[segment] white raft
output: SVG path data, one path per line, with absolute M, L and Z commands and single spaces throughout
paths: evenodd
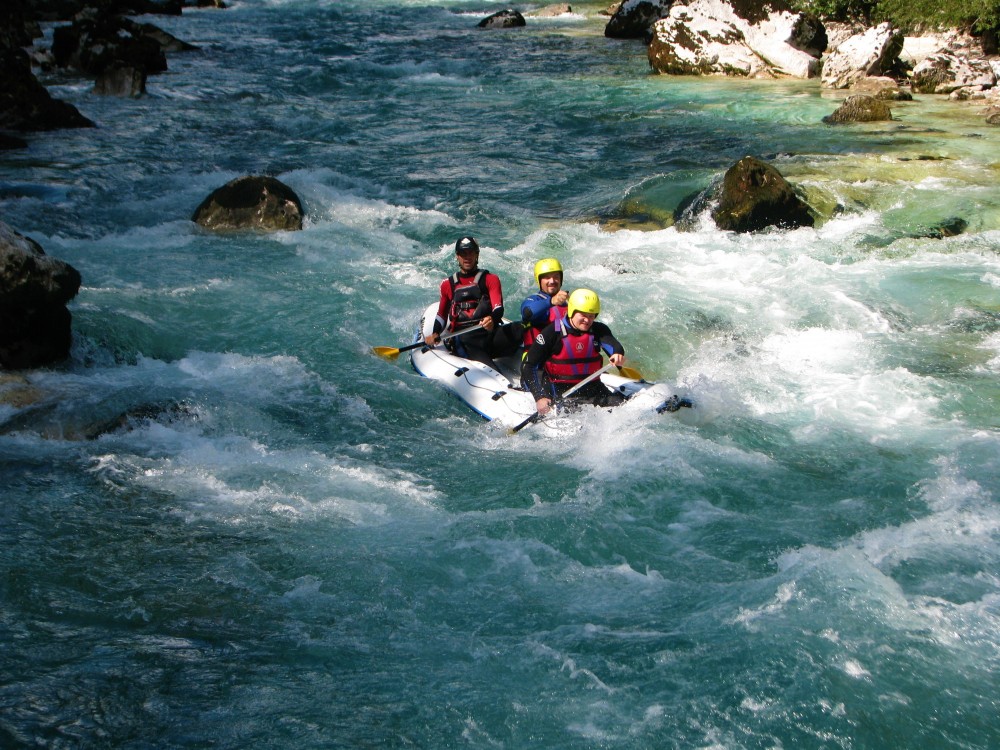
M 499 371 L 479 362 L 455 355 L 442 344 L 432 347 L 419 347 L 411 350 L 410 357 L 413 369 L 419 374 L 437 382 L 484 418 L 508 427 L 519 425 L 536 411 L 534 397 L 520 387 L 521 352 L 514 356 L 496 359 Z M 609 391 L 618 391 L 632 402 L 645 404 L 658 411 L 677 411 L 678 399 L 673 396 L 674 391 L 665 383 L 650 383 L 604 372 L 599 379 Z M 414 339 L 415 344 L 432 331 L 437 306 L 435 302 L 426 309 Z

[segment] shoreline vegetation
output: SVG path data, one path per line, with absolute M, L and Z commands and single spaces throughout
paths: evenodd
M 639 40 L 645 44 L 652 73 L 671 75 L 817 79 L 821 88 L 846 92 L 842 106 L 823 120 L 829 124 L 891 120 L 891 103 L 923 94 L 981 106 L 986 123 L 1000 126 L 1000 58 L 997 54 L 1000 3 L 995 0 L 948 0 L 943 3 L 849 0 L 800 0 L 794 3 L 726 0 L 625 0 L 606 8 L 587 3 L 587 17 L 607 17 L 604 33 L 610 44 L 618 40 Z M 136 98 L 144 95 L 147 77 L 168 70 L 168 56 L 196 48 L 138 17 L 181 15 L 185 7 L 227 8 L 223 0 L 7 0 L 0 11 L 0 151 L 30 148 L 25 134 L 98 126 L 72 104 L 52 98 L 35 73 L 53 71 L 95 80 L 92 94 Z M 68 356 L 71 317 L 65 305 L 76 294 L 75 268 L 49 258 L 38 244 L 0 221 L 0 370 L 28 369 L 57 363 Z M 735 164 L 718 184 L 710 186 L 677 207 L 671 220 L 682 232 L 693 207 L 719 203 L 712 216 L 722 230 L 745 231 L 813 225 L 814 218 L 800 194 L 770 165 L 748 157 Z M 527 26 L 541 18 L 581 12 L 568 4 L 503 9 L 470 26 L 469 35 Z M 286 185 L 242 191 L 246 199 L 238 214 L 252 217 Z M 282 207 L 276 225 L 242 224 L 230 217 L 216 227 L 199 220 L 208 230 L 287 229 L 288 212 Z M 41 24 L 52 24 L 51 44 L 46 43 Z M 299 199 L 291 193 L 281 205 L 294 207 Z

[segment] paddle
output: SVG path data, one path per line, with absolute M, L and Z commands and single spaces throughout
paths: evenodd
M 373 347 L 372 351 L 379 356 L 389 359 L 396 359 L 400 353 L 411 350 L 423 347 L 428 345 L 424 341 L 420 341 L 409 345 L 397 348 L 393 347 L 383 346 Z M 462 330 L 446 333 L 440 336 L 439 342 L 443 342 L 447 340 L 464 334 L 482 327 L 481 325 L 476 325 Z
M 627 378 L 635 380 L 644 380 L 643 376 L 638 370 L 625 366 L 623 366 L 618 368 L 621 375 Z
M 602 374 L 616 365 L 609 363 L 587 377 L 562 394 L 557 394 L 554 400 L 559 401 L 565 399 L 583 387 L 597 378 Z M 538 421 L 543 415 L 536 411 L 516 426 L 510 429 L 508 434 L 515 434 L 530 424 Z

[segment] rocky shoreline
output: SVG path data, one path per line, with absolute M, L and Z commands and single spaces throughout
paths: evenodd
M 646 45 L 651 70 L 656 74 L 818 79 L 823 88 L 848 92 L 842 107 L 824 119 L 829 123 L 862 122 L 892 119 L 890 102 L 921 94 L 981 105 L 987 123 L 1000 126 L 1000 59 L 987 40 L 952 30 L 911 38 L 886 23 L 870 28 L 824 22 L 778 2 L 744 3 L 721 0 L 625 0 L 607 10 L 606 36 L 613 39 L 641 39 Z M 0 12 L 0 150 L 28 148 L 24 133 L 96 126 L 72 104 L 52 98 L 35 76 L 35 71 L 57 69 L 94 80 L 94 94 L 133 97 L 143 96 L 147 77 L 167 70 L 167 55 L 195 48 L 149 23 L 136 21 L 131 16 L 156 14 L 179 15 L 187 4 L 225 8 L 223 0 L 103 0 L 94 6 L 85 0 L 6 0 Z M 36 367 L 57 363 L 68 355 L 71 332 L 67 305 L 80 286 L 79 274 L 72 267 L 47 257 L 37 244 L 0 221 L 0 315 L 4 323 L 0 346 L 0 370 Z M 729 169 L 724 179 L 693 197 L 692 204 L 718 203 L 712 215 L 718 227 L 736 232 L 812 225 L 815 219 L 807 204 L 772 166 L 747 156 Z M 297 196 L 271 177 L 257 175 L 222 187 L 200 205 L 192 220 L 211 231 L 301 229 L 302 208 Z M 523 28 L 534 18 L 572 12 L 571 5 L 553 5 L 523 13 L 513 9 L 492 14 L 476 25 L 485 31 Z M 36 46 L 43 23 L 64 22 L 54 28 L 50 50 Z M 675 220 L 680 230 L 691 203 L 676 210 Z

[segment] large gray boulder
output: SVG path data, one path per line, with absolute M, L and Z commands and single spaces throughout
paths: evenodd
M 960 56 L 948 51 L 942 51 L 929 56 L 916 65 L 911 75 L 911 85 L 914 93 L 950 94 L 958 89 L 969 88 L 977 88 L 983 90 L 994 87 L 997 82 L 997 76 L 988 60 Z
M 838 89 L 849 88 L 861 78 L 885 76 L 895 77 L 901 71 L 900 54 L 902 52 L 905 38 L 902 32 L 896 29 L 889 23 L 883 23 L 853 36 L 842 43 L 823 61 L 821 82 L 824 87 Z
M 16 232 L 0 221 L 0 369 L 22 369 L 50 365 L 65 359 L 69 353 L 71 342 L 71 315 L 65 305 L 78 293 L 81 281 L 79 272 L 67 263 L 47 256 L 37 242 Z
M 731 167 L 724 176 L 719 204 L 712 212 L 712 218 L 720 229 L 738 232 L 753 232 L 772 226 L 791 228 L 814 225 L 814 219 L 807 204 L 799 198 L 794 189 L 773 166 L 751 156 L 746 156 Z
M 235 179 L 214 191 L 198 206 L 192 217 L 193 221 L 206 228 L 219 231 L 252 229 L 265 231 L 298 230 L 302 228 L 304 212 L 299 198 L 292 189 L 274 178 L 266 176 L 248 176 Z
M 736 4 L 721 0 L 692 0 L 685 5 L 674 5 L 666 18 L 656 22 L 648 51 L 649 62 L 654 71 L 669 74 L 709 74 L 759 78 L 795 77 L 810 78 L 817 76 L 820 70 L 820 57 L 827 44 L 823 23 L 811 16 L 792 11 L 780 0 L 747 4 Z

